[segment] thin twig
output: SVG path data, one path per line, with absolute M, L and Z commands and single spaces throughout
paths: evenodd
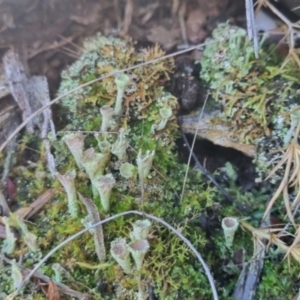
M 191 154 L 192 151 L 192 155 L 197 167 L 203 174 L 203 175 L 207 177 L 207 179 L 211 181 L 227 199 L 233 203 L 236 204 L 240 211 L 243 212 L 246 210 L 246 207 L 245 207 L 238 201 L 232 197 L 232 195 L 221 186 L 212 175 L 200 162 L 195 154 L 192 150 L 190 145 L 188 141 L 185 133 L 181 130 L 181 134 L 186 145 Z
M 192 155 L 193 155 L 193 151 L 198 133 L 200 122 L 202 118 L 203 113 L 206 105 L 209 94 L 207 94 L 203 105 L 200 113 L 199 116 L 198 122 L 194 136 L 192 144 L 191 149 L 188 160 L 183 185 L 180 200 L 181 203 L 183 200 L 183 198 L 185 190 L 186 182 L 188 174 L 191 161 Z
M 257 35 L 256 28 L 254 13 L 253 0 L 245 0 L 246 12 L 247 25 L 247 29 L 249 40 L 253 40 L 253 46 L 254 50 L 255 58 L 258 58 L 258 39 Z

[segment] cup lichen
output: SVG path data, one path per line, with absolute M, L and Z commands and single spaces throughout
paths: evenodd
M 235 218 L 229 217 L 227 217 L 222 219 L 222 226 L 226 243 L 227 248 L 231 248 L 233 243 L 235 233 L 237 230 L 239 226 L 239 221 Z
M 155 151 L 153 151 L 147 150 L 145 155 L 142 154 L 142 150 L 139 150 L 136 160 L 138 168 L 138 172 L 140 183 L 146 182 L 145 181 L 149 173 L 151 168 L 152 168 L 152 164 L 155 153 Z
M 189 180 L 189 189 L 183 202 L 189 204 L 189 214 L 184 207 L 174 206 L 184 177 L 184 165 L 180 164 L 176 148 L 176 140 L 179 135 L 177 119 L 170 116 L 164 129 L 159 132 L 151 133 L 152 124 L 159 124 L 163 118 L 161 108 L 168 107 L 167 113 L 175 116 L 178 110 L 177 99 L 163 89 L 172 71 L 174 64 L 172 59 L 168 58 L 127 72 L 127 76 L 132 79 L 126 90 L 126 97 L 122 96 L 121 111 L 127 112 L 114 118 L 114 123 L 105 134 L 99 131 L 101 124 L 100 107 L 114 104 L 117 92 L 113 76 L 94 83 L 90 86 L 62 99 L 63 114 L 64 122 L 69 121 L 63 131 L 84 132 L 85 138 L 80 141 L 80 150 L 77 154 L 79 170 L 76 170 L 75 189 L 82 195 L 83 200 L 79 197 L 77 218 L 69 218 L 66 214 L 66 201 L 57 196 L 48 208 L 35 219 L 39 245 L 44 253 L 83 228 L 81 221 L 89 215 L 87 224 L 94 224 L 107 215 L 107 211 L 111 215 L 130 210 L 140 209 L 143 200 L 145 211 L 171 222 L 188 223 L 190 216 L 197 216 L 206 208 L 207 202 L 200 199 L 214 198 L 208 184 L 200 180 L 200 176 L 193 176 Z M 146 229 L 139 233 L 140 226 L 130 234 L 130 226 L 136 222 L 136 217 L 128 216 L 106 223 L 101 232 L 96 236 L 96 228 L 91 232 L 82 235 L 53 254 L 51 262 L 58 263 L 72 271 L 75 280 L 92 289 L 101 281 L 106 281 L 110 292 L 102 291 L 100 297 L 112 299 L 127 295 L 130 300 L 136 295 L 147 294 L 148 289 L 153 289 L 153 294 L 161 299 L 176 298 L 180 293 L 181 299 L 210 298 L 211 292 L 204 275 L 199 270 L 192 255 L 176 236 L 156 224 L 152 224 L 154 234 L 148 234 Z M 69 88 L 130 65 L 135 65 L 162 57 L 165 53 L 157 46 L 137 52 L 132 41 L 115 38 L 98 37 L 86 44 L 86 48 L 81 58 L 63 73 L 60 93 L 67 92 Z M 110 255 L 105 259 L 99 247 L 104 247 L 121 236 L 133 237 L 134 241 L 128 245 L 136 259 L 136 269 L 130 264 L 121 273 Z M 66 174 L 74 169 L 73 155 L 66 148 L 63 141 L 59 138 L 52 150 L 60 171 Z M 191 224 L 191 228 L 184 226 L 184 234 L 202 250 L 204 247 L 202 241 L 204 234 L 199 226 Z M 99 195 L 102 200 L 110 194 L 113 187 L 112 203 L 98 203 Z M 155 176 L 149 176 L 153 164 L 155 164 Z M 45 265 L 46 272 L 53 272 L 50 265 Z M 33 261 L 25 258 L 25 262 L 33 267 Z M 145 183 L 141 185 L 135 177 L 138 172 L 140 182 Z M 56 181 L 51 184 L 56 188 L 60 184 Z M 95 189 L 99 183 L 103 191 Z M 121 132 L 117 136 L 116 131 L 121 128 Z M 96 267 L 102 271 L 93 272 Z M 109 145 L 115 145 L 113 151 Z M 33 193 L 30 197 L 39 196 Z M 137 167 L 132 168 L 136 161 Z M 117 152 L 122 148 L 122 153 Z M 83 209 L 83 204 L 88 212 Z
M 110 198 L 112 190 L 116 182 L 115 179 L 112 174 L 107 174 L 103 176 L 94 180 L 93 182 L 100 195 L 100 198 L 102 206 L 105 212 L 108 212 L 110 207 Z
M 117 86 L 117 94 L 114 111 L 117 116 L 121 114 L 122 112 L 122 105 L 124 93 L 126 88 L 130 82 L 130 79 L 128 75 L 124 74 L 120 74 L 115 78 L 115 82 Z
M 73 170 L 68 172 L 63 175 L 57 172 L 56 176 L 59 181 L 63 186 L 67 194 L 68 205 L 68 209 L 70 214 L 74 218 L 78 216 L 78 207 L 76 191 L 75 183 L 76 173 L 76 172 L 77 171 Z
M 130 260 L 130 254 L 127 243 L 125 238 L 117 238 L 117 239 L 111 242 L 111 244 L 110 251 L 113 258 L 114 258 L 124 271 L 125 273 L 130 274 L 132 271 L 132 266 Z
M 9 218 L 5 216 L 1 218 L 5 226 L 5 231 L 6 237 L 2 246 L 2 248 L 1 252 L 8 254 L 12 254 L 15 248 L 16 244 L 16 238 L 13 233 L 10 226 L 9 219 Z
M 106 105 L 105 105 L 100 108 L 100 112 L 102 116 L 101 131 L 102 133 L 106 133 L 111 121 L 114 111 L 110 106 Z
M 147 240 L 143 239 L 141 239 L 133 241 L 127 245 L 131 254 L 134 260 L 136 268 L 138 271 L 142 269 L 144 259 L 147 252 L 149 251 L 150 247 L 149 243 Z

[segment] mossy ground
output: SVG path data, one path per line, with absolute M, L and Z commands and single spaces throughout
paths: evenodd
M 251 259 L 253 248 L 252 238 L 249 232 L 239 230 L 232 248 L 226 248 L 220 220 L 226 216 L 235 216 L 239 218 L 248 218 L 252 225 L 258 227 L 268 196 L 268 191 L 262 189 L 245 193 L 229 178 L 228 187 L 233 196 L 247 207 L 247 212 L 241 212 L 231 203 L 227 203 L 216 189 L 197 170 L 189 170 L 183 199 L 180 198 L 187 165 L 179 163 L 176 144 L 179 133 L 176 117 L 178 109 L 177 99 L 163 89 L 164 83 L 168 80 L 173 68 L 173 61 L 169 59 L 128 71 L 131 81 L 126 90 L 122 116 L 116 118 L 106 138 L 111 144 L 116 143 L 119 128 L 127 130 L 127 161 L 135 166 L 138 151 L 155 150 L 153 165 L 145 183 L 141 185 L 137 177 L 126 179 L 120 175 L 118 158 L 111 154 L 104 173 L 111 173 L 116 180 L 111 197 L 110 212 L 104 212 L 99 197 L 93 195 L 90 180 L 85 171 L 77 168 L 75 161 L 61 137 L 71 131 L 82 132 L 85 137 L 85 149 L 92 147 L 97 148 L 97 141 L 93 134 L 99 131 L 102 119 L 99 110 L 102 105 L 114 105 L 116 90 L 113 78 L 108 78 L 64 99 L 57 120 L 60 125 L 59 139 L 51 143 L 58 171 L 63 174 L 73 169 L 77 171 L 76 188 L 81 194 L 94 200 L 102 219 L 127 210 L 141 210 L 161 218 L 182 232 L 203 256 L 212 271 L 221 299 L 229 299 L 243 264 Z M 139 288 L 143 291 L 145 297 L 150 286 L 159 299 L 211 299 L 211 290 L 201 266 L 184 243 L 167 229 L 154 223 L 148 237 L 150 249 L 145 258 L 142 270 L 126 275 L 109 254 L 106 262 L 100 263 L 95 252 L 94 239 L 90 233 L 86 233 L 56 252 L 41 270 L 50 277 L 54 277 L 52 263 L 58 263 L 66 269 L 62 282 L 79 291 L 91 294 L 94 299 L 136 299 Z M 83 204 L 79 202 L 79 214 L 75 219 L 69 216 L 65 192 L 59 182 L 51 177 L 46 168 L 46 158 L 42 145 L 37 136 L 24 136 L 20 143 L 11 175 L 17 186 L 18 205 L 25 206 L 51 186 L 60 192 L 27 227 L 37 236 L 38 251 L 30 253 L 22 238 L 11 258 L 17 258 L 23 253 L 23 264 L 30 269 L 51 249 L 73 234 L 84 228 L 81 221 L 87 214 Z M 263 98 L 250 100 L 244 105 L 234 89 L 247 91 L 245 85 L 247 76 L 256 89 L 260 88 L 261 81 L 280 76 L 290 78 L 264 64 L 258 70 L 254 65 L 253 53 L 242 35 L 231 41 L 229 36 L 229 48 L 223 43 L 223 51 L 234 54 L 225 65 L 216 64 L 216 70 L 206 73 L 205 63 L 209 52 L 214 53 L 214 49 L 206 50 L 203 62 L 204 66 L 201 76 L 210 83 L 217 94 L 227 95 L 226 118 L 235 116 L 241 106 L 245 119 L 251 119 L 252 124 L 260 124 L 255 134 L 243 140 L 247 142 L 263 137 L 275 115 L 285 109 L 281 102 L 270 106 Z M 85 54 L 63 74 L 60 93 L 109 72 L 161 57 L 164 53 L 157 47 L 138 52 L 130 40 L 99 37 L 87 42 Z M 266 257 L 264 270 L 258 290 L 257 299 L 290 299 L 297 291 L 297 263 L 288 271 L 287 261 L 281 262 L 282 254 L 271 253 Z M 124 236 L 129 242 L 132 223 L 139 218 L 126 216 L 115 220 L 103 226 L 106 251 L 114 239 Z M 3 267 L 0 272 L 1 292 L 9 295 L 14 290 L 8 267 Z M 159 110 L 164 107 L 172 109 L 172 115 L 165 128 L 159 131 L 152 130 L 161 120 Z M 20 299 L 42 299 L 41 294 L 31 282 L 24 290 Z M 250 126 L 248 121 L 235 132 L 242 140 Z M 282 101 L 292 93 L 290 87 L 282 90 Z M 244 56 L 237 66 L 227 63 L 237 61 L 243 50 Z M 233 67 L 245 66 L 239 73 L 232 73 Z M 277 204 L 278 217 L 285 217 L 281 207 Z M 271 114 L 258 114 L 259 109 L 270 110 Z M 236 255 L 244 251 L 244 257 L 239 260 Z M 240 49 L 231 50 L 233 44 Z M 221 91 L 220 84 L 226 88 Z M 257 79 L 256 74 L 263 74 Z M 227 79 L 230 83 L 223 85 Z M 224 71 L 226 76 L 220 77 Z

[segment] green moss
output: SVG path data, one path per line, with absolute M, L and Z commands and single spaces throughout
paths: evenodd
M 173 69 L 173 61 L 168 59 L 126 72 L 131 80 L 125 91 L 123 102 L 123 115 L 116 117 L 104 138 L 100 133 L 101 123 L 100 106 L 105 105 L 114 106 L 117 92 L 113 77 L 107 78 L 64 98 L 61 104 L 62 111 L 61 124 L 67 123 L 52 146 L 58 171 L 63 174 L 76 168 L 76 189 L 83 195 L 92 199 L 98 208 L 101 219 L 129 210 L 142 210 L 161 218 L 182 232 L 204 256 L 213 272 L 223 298 L 228 299 L 240 272 L 234 262 L 234 252 L 247 248 L 245 260 L 250 260 L 252 253 L 252 241 L 249 233 L 239 230 L 232 249 L 226 248 L 221 226 L 221 217 L 229 215 L 244 217 L 234 205 L 225 205 L 216 189 L 211 187 L 197 170 L 189 170 L 183 197 L 180 201 L 187 165 L 180 164 L 175 143 L 179 133 L 176 115 L 178 110 L 177 99 L 162 88 Z M 87 292 L 85 285 L 103 299 L 132 299 L 140 286 L 145 292 L 150 284 L 160 299 L 211 299 L 210 287 L 199 263 L 180 239 L 164 227 L 155 223 L 148 237 L 150 248 L 140 273 L 124 274 L 109 253 L 107 263 L 94 270 L 99 264 L 95 250 L 93 235 L 87 232 L 55 253 L 43 269 L 48 276 L 53 276 L 52 263 L 60 263 L 81 285 L 75 286 L 78 291 Z M 225 119 L 233 117 L 241 106 L 246 117 L 256 124 L 260 123 L 259 131 L 249 141 L 262 135 L 268 123 L 274 120 L 274 114 L 283 111 L 282 107 L 271 105 L 263 97 L 244 99 L 236 90 L 253 95 L 245 86 L 247 79 L 253 86 L 260 86 L 272 77 L 283 79 L 288 75 L 269 68 L 269 58 L 260 66 L 254 58 L 251 44 L 246 40 L 244 30 L 237 30 L 238 37 L 227 36 L 220 43 L 208 45 L 204 53 L 202 77 L 211 85 L 216 101 L 226 100 Z M 85 207 L 80 202 L 78 218 L 72 219 L 68 216 L 66 195 L 57 180 L 51 180 L 45 167 L 46 163 L 40 141 L 25 136 L 20 145 L 20 158 L 27 147 L 33 140 L 39 149 L 36 164 L 14 168 L 13 173 L 19 185 L 17 197 L 26 203 L 29 193 L 34 199 L 50 185 L 58 191 L 56 198 L 44 208 L 42 213 L 35 218 L 34 232 L 38 237 L 38 245 L 43 255 L 70 236 L 84 228 L 82 221 L 87 215 Z M 94 196 L 90 179 L 84 170 L 79 170 L 75 161 L 62 139 L 66 131 L 85 131 L 85 149 L 93 147 L 100 153 L 95 132 L 99 133 L 98 140 L 105 140 L 113 145 L 117 140 L 120 127 L 127 131 L 128 146 L 124 144 L 128 163 L 135 165 L 138 152 L 155 151 L 153 166 L 142 185 L 136 176 L 127 179 L 121 176 L 119 169 L 122 163 L 116 155 L 111 154 L 104 168 L 104 174 L 112 174 L 116 181 L 111 196 L 110 210 L 105 213 L 101 205 L 99 195 Z M 109 72 L 161 57 L 164 53 L 157 47 L 137 52 L 132 41 L 99 36 L 86 43 L 84 52 L 78 61 L 62 74 L 62 81 L 59 93 L 63 94 L 72 88 Z M 130 240 L 130 232 L 137 217 L 125 216 L 103 226 L 104 236 L 107 253 L 111 242 L 120 236 Z M 231 180 L 228 188 L 235 199 L 249 207 L 248 216 L 261 213 L 266 197 L 263 192 L 243 193 Z M 271 294 L 265 286 L 273 284 L 274 270 L 259 292 L 266 299 Z M 164 128 L 157 127 L 162 122 L 161 109 L 172 113 Z M 229 25 L 223 25 L 214 32 L 214 39 L 218 38 Z M 26 256 L 25 264 L 31 268 L 36 261 L 36 257 Z M 100 281 L 108 285 L 107 292 L 98 292 L 97 285 Z M 266 107 L 272 111 L 271 115 L 257 115 L 257 111 Z M 292 93 L 290 87 L 284 86 L 282 96 L 288 97 Z M 237 133 L 241 139 L 243 130 L 248 130 L 249 123 Z M 277 93 L 279 88 L 275 85 L 266 87 Z M 265 87 L 257 93 L 264 95 Z M 69 280 L 63 277 L 63 283 L 68 284 Z M 211 64 L 212 57 L 217 60 L 215 64 Z M 4 284 L 12 285 L 7 279 Z
M 257 299 L 265 299 L 266 297 L 273 300 L 278 299 L 291 299 L 298 293 L 300 286 L 297 282 L 299 273 L 298 271 L 298 267 L 295 266 L 289 269 L 287 261 L 282 262 L 276 258 L 277 256 L 265 262 L 260 285 L 259 285 L 257 293 Z M 280 276 L 277 275 L 280 274 Z

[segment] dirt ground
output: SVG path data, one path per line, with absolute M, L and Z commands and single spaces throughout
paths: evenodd
M 0 28 L 0 56 L 12 47 L 28 62 L 29 71 L 31 75 L 45 75 L 48 80 L 52 96 L 54 95 L 59 83 L 61 70 L 80 56 L 82 41 L 100 31 L 104 35 L 129 35 L 141 45 L 146 46 L 159 43 L 168 53 L 188 44 L 193 45 L 203 42 L 219 20 L 224 21 L 234 16 L 238 21 L 243 22 L 244 18 L 243 0 L 239 1 L 220 1 L 192 1 L 152 1 L 132 0 L 122 1 L 116 0 L 112 1 L 74 0 L 54 0 L 48 1 L 26 0 L 21 2 L 17 1 L 1 1 Z

